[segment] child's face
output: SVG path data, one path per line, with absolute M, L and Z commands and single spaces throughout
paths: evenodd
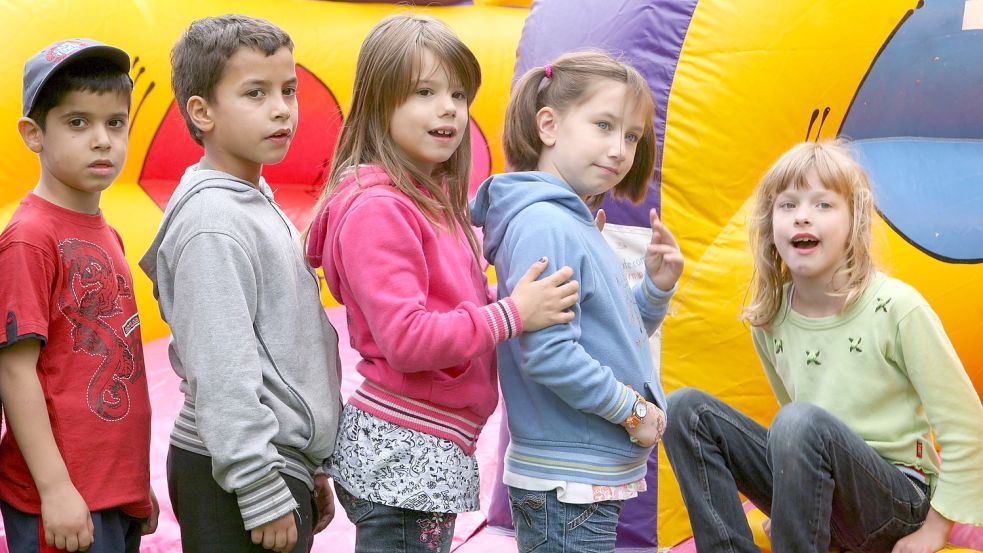
M 451 81 L 447 73 L 429 50 L 423 50 L 417 84 L 406 100 L 393 111 L 389 131 L 394 143 L 416 166 L 422 172 L 430 176 L 439 164 L 447 161 L 460 145 L 469 120 L 467 98 L 464 88 L 459 84 Z
M 791 273 L 794 282 L 801 285 L 810 282 L 825 287 L 830 284 L 835 273 L 846 262 L 846 248 L 851 225 L 851 211 L 847 200 L 843 195 L 825 188 L 813 172 L 806 178 L 807 188 L 800 190 L 790 187 L 776 196 L 773 206 L 773 238 L 779 254 Z
M 87 91 L 73 91 L 66 95 L 63 101 L 47 113 L 46 128 L 41 137 L 39 156 L 42 167 L 40 184 L 65 207 L 86 212 L 94 199 L 116 179 L 125 161 L 128 143 L 129 114 L 129 99 L 127 95 L 110 92 L 101 94 Z
M 214 100 L 204 102 L 212 126 L 204 130 L 207 161 L 215 168 L 251 182 L 257 182 L 263 164 L 277 163 L 285 157 L 298 123 L 298 105 L 296 96 L 297 78 L 292 52 L 284 46 L 269 56 L 255 49 L 243 47 L 234 53 L 228 60 L 221 78 L 216 87 Z
M 605 80 L 594 87 L 593 94 L 584 102 L 561 113 L 550 108 L 544 108 L 537 114 L 540 136 L 544 144 L 538 165 L 539 170 L 549 172 L 561 178 L 583 199 L 605 193 L 622 181 L 632 166 L 638 142 L 643 134 L 645 122 L 640 112 L 629 99 L 627 86 L 620 82 Z

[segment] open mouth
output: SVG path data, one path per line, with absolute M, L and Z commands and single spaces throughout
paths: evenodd
M 442 138 L 452 138 L 457 133 L 453 130 L 447 129 L 437 129 L 429 131 L 430 135 L 435 137 Z
M 281 140 L 289 138 L 291 134 L 289 130 L 280 130 L 273 134 L 268 137 L 268 138 Z
M 809 236 L 796 236 L 791 241 L 793 248 L 803 250 L 815 248 L 821 242 L 817 238 Z

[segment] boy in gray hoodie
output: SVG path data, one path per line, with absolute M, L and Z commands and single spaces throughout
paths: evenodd
M 337 336 L 320 305 L 318 277 L 304 262 L 298 232 L 274 201 L 272 191 L 261 175 L 263 164 L 280 162 L 286 154 L 297 125 L 296 75 L 291 40 L 283 30 L 266 21 L 239 15 L 203 18 L 192 23 L 172 50 L 172 83 L 179 106 L 193 138 L 205 148 L 204 158 L 187 170 L 165 209 L 160 229 L 140 265 L 153 282 L 162 315 L 174 333 L 168 353 L 186 399 L 171 434 L 168 464 L 169 493 L 181 530 L 184 551 L 309 551 L 314 533 L 326 526 L 333 514 L 333 502 L 325 477 L 314 472 L 333 451 L 341 406 Z

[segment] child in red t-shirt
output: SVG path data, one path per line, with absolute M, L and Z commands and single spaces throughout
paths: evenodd
M 118 233 L 106 223 L 99 208 L 100 195 L 114 180 L 125 162 L 132 86 L 129 57 L 121 50 L 87 39 L 56 41 L 25 63 L 23 113 L 17 127 L 26 145 L 40 157 L 40 181 L 19 205 L 0 237 L 0 383 L 8 431 L 0 441 L 0 503 L 8 545 L 11 553 L 58 550 L 99 552 L 138 552 L 141 535 L 155 530 L 158 510 L 149 481 L 150 405 L 132 280 Z

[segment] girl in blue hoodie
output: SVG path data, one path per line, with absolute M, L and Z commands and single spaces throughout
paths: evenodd
M 529 70 L 516 85 L 506 113 L 504 141 L 507 162 L 516 172 L 494 176 L 483 183 L 471 205 L 473 222 L 484 228 L 484 256 L 497 267 L 499 295 L 507 296 L 531 262 L 546 254 L 551 265 L 572 267 L 582 289 L 572 322 L 525 334 L 498 346 L 499 371 L 512 439 L 505 456 L 504 484 L 508 485 L 519 551 L 614 551 L 617 520 L 624 501 L 643 491 L 647 457 L 665 427 L 664 395 L 651 361 L 647 338 L 661 324 L 684 262 L 674 237 L 651 210 L 652 237 L 645 256 L 646 276 L 640 284 L 630 289 L 618 258 L 599 232 L 591 212 L 609 191 L 637 202 L 645 196 L 655 160 L 654 104 L 648 84 L 634 68 L 595 51 L 565 54 L 551 64 Z

